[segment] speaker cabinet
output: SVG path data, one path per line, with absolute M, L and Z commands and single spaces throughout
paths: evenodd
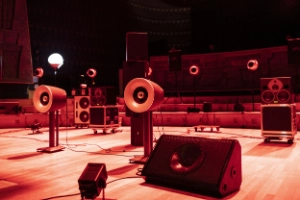
M 131 145 L 136 146 L 143 146 L 143 142 L 144 128 L 143 123 L 144 125 L 144 119 L 141 115 L 141 117 L 132 117 L 130 118 L 131 132 Z
M 294 104 L 271 104 L 269 105 L 261 105 L 261 125 L 262 135 L 266 137 L 286 137 L 293 138 L 297 131 L 296 116 L 296 105 Z
M 89 125 L 90 121 L 90 97 L 88 96 L 74 96 L 74 120 L 75 126 L 81 125 Z
M 126 61 L 148 61 L 148 34 L 144 32 L 130 32 L 126 33 Z
M 239 189 L 242 181 L 241 154 L 241 146 L 237 140 L 225 139 L 214 139 L 195 137 L 168 135 L 162 135 L 159 139 L 155 147 L 144 166 L 142 173 L 147 183 L 156 184 L 185 190 L 206 195 L 219 196 L 223 197 Z
M 289 77 L 278 77 L 274 78 L 262 78 L 260 79 L 261 93 L 261 100 L 262 104 L 280 104 L 293 103 L 292 93 L 292 89 L 291 78 Z
M 103 86 L 99 87 L 93 87 L 89 88 L 90 92 L 91 106 L 101 106 L 112 105 L 116 105 L 116 87 L 110 86 Z
M 103 163 L 88 163 L 78 180 L 79 188 L 81 195 L 81 197 L 84 197 L 88 199 L 95 199 L 100 194 L 102 189 L 106 188 L 106 181 L 108 177 L 105 164 Z
M 119 126 L 119 111 L 117 106 L 93 106 L 95 107 L 90 107 L 90 126 L 95 127 L 100 126 L 106 128 L 106 126 L 110 127 L 111 126 Z
M 169 71 L 181 71 L 182 69 L 181 54 L 181 50 L 170 50 L 169 53 Z
M 291 64 L 295 64 L 300 65 L 300 38 L 294 38 L 292 39 L 288 39 L 288 63 Z

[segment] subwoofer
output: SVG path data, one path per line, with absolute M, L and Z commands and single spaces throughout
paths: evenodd
M 291 78 L 289 77 L 277 77 L 273 78 L 262 78 L 260 79 L 261 93 L 261 100 L 262 104 L 280 104 L 293 103 L 292 93 L 292 89 Z
M 142 170 L 142 176 L 144 176 L 147 183 L 176 188 L 201 194 L 224 197 L 233 192 L 239 190 L 242 180 L 241 155 L 241 146 L 237 140 L 227 139 L 215 139 L 186 136 L 162 135 L 159 139 L 154 149 L 151 153 Z
M 88 125 L 90 122 L 90 97 L 88 96 L 74 96 L 74 121 L 75 125 Z
M 33 95 L 33 103 L 38 112 L 44 113 L 58 110 L 65 106 L 67 97 L 65 90 L 62 89 L 57 87 L 50 86 L 44 85 L 40 85 L 35 91 Z

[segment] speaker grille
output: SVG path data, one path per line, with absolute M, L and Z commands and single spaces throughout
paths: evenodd
M 241 159 L 240 146 L 236 140 L 232 140 L 222 139 L 218 140 L 205 138 L 176 136 L 172 135 L 162 135 L 143 169 L 142 175 L 146 177 L 147 182 L 155 183 L 190 190 L 197 192 L 209 193 L 213 193 L 216 195 L 222 195 L 231 191 L 238 189 L 241 181 Z M 172 160 L 175 154 L 180 154 L 179 163 L 184 166 L 186 170 L 182 171 L 174 170 L 172 166 Z M 234 150 L 235 150 L 234 163 L 230 162 Z M 191 154 L 191 149 L 199 149 Z M 221 191 L 224 185 L 227 191 Z

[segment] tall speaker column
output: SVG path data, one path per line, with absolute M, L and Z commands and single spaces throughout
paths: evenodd
M 147 33 L 139 32 L 128 32 L 126 35 L 126 60 L 123 64 L 123 70 L 124 78 L 123 76 L 124 84 L 124 90 L 128 83 L 132 80 L 136 78 L 146 78 L 146 74 L 149 68 L 148 59 L 148 37 Z M 143 146 L 143 140 L 145 132 L 144 127 L 144 115 L 139 113 L 133 112 L 125 105 L 126 116 L 130 117 L 131 125 L 131 145 L 136 146 Z

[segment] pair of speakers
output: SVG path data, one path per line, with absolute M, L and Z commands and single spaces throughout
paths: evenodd
M 274 78 L 262 78 L 260 79 L 261 93 L 261 100 L 262 104 L 280 104 L 293 103 L 292 92 L 292 88 L 291 77 L 276 77 Z

